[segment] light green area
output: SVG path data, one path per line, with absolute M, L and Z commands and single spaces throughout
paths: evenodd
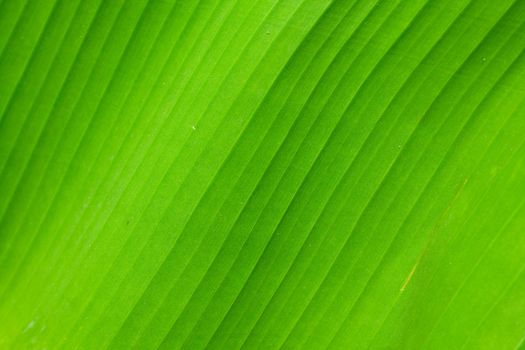
M 0 0 L 0 349 L 418 349 L 525 349 L 525 0 Z

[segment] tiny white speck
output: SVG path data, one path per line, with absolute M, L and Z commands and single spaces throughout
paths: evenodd
M 195 130 L 196 130 L 196 128 L 193 124 L 192 126 L 192 129 Z
M 35 324 L 35 321 L 33 320 L 32 321 L 31 320 L 25 328 L 24 331 L 25 332 L 33 328 Z

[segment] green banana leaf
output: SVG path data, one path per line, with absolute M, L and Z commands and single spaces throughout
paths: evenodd
M 0 349 L 498 349 L 525 349 L 525 0 L 0 0 Z

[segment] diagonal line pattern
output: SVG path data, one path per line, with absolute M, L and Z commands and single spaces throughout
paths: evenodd
M 525 102 L 525 2 L 518 0 L 405 1 L 329 0 L 70 0 L 0 0 L 0 348 L 143 349 L 241 349 L 523 348 L 525 305 L 523 230 Z

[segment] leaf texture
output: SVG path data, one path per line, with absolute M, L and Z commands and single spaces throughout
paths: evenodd
M 11 349 L 506 349 L 525 348 L 525 0 L 0 0 L 0 348 Z

